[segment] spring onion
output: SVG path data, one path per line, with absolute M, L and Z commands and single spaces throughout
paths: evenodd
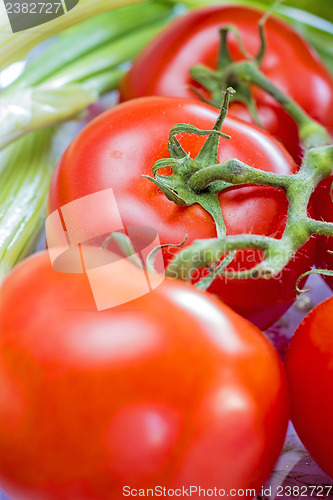
M 139 6 L 135 5 L 102 15 L 87 21 L 69 30 L 64 34 L 31 63 L 26 68 L 20 78 L 0 94 L 0 149 L 27 132 L 55 124 L 74 117 L 92 103 L 97 101 L 101 93 L 116 87 L 122 75 L 119 66 L 133 58 L 136 54 L 161 28 L 170 17 L 172 10 L 164 5 L 146 2 Z M 87 37 L 86 33 L 94 33 L 93 37 Z M 84 40 L 80 45 L 79 39 Z
M 0 150 L 0 180 L 1 184 L 0 201 L 0 281 L 17 262 L 32 250 L 44 219 L 45 205 L 51 176 L 59 155 L 54 152 L 55 129 L 52 125 L 77 116 L 90 104 L 97 101 L 103 92 L 116 88 L 124 71 L 122 65 L 133 58 L 149 40 L 170 18 L 174 9 L 161 2 L 146 1 L 97 16 L 65 31 L 49 46 L 27 65 L 21 76 L 11 85 L 0 92 Z
M 40 231 L 43 221 L 45 202 L 55 162 L 55 158 L 52 148 L 53 129 L 45 129 L 29 134 L 14 143 L 0 153 L 0 175 L 2 186 L 0 196 L 0 280 L 8 273 L 15 263 L 26 255 L 32 250 Z
M 12 32 L 7 14 L 3 2 L 0 3 L 0 70 L 5 68 L 10 64 L 24 58 L 31 49 L 46 39 L 71 26 L 80 23 L 97 15 L 120 7 L 137 3 L 142 3 L 142 0 L 81 0 L 75 8 L 64 15 L 55 19 L 40 27 L 28 29 L 17 33 Z

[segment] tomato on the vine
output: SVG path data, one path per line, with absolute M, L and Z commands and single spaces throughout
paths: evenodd
M 102 311 L 97 311 L 87 274 L 61 273 L 52 268 L 47 251 L 31 257 L 16 267 L 0 287 L 0 316 L 1 326 L 0 349 L 0 484 L 13 499 L 36 500 L 120 500 L 124 495 L 123 486 L 133 489 L 163 487 L 176 489 L 196 485 L 206 488 L 259 488 L 271 472 L 283 445 L 288 417 L 288 397 L 283 367 L 274 348 L 257 328 L 214 298 L 181 281 L 166 279 L 154 290 L 131 301 Z M 143 273 L 128 262 L 123 262 L 120 273 L 118 266 L 100 284 L 109 300 L 123 298 L 125 291 L 140 286 Z M 81 253 L 100 262 L 102 256 L 100 247 L 82 247 Z
M 260 43 L 258 24 L 264 13 L 251 7 L 236 5 L 219 5 L 196 9 L 178 18 L 167 26 L 157 37 L 152 40 L 137 58 L 121 85 L 120 92 L 123 100 L 150 95 L 164 95 L 197 98 L 190 86 L 203 90 L 190 76 L 190 70 L 199 63 L 216 70 L 220 40 L 219 31 L 222 26 L 234 25 L 239 31 L 244 47 L 249 54 L 254 57 L 258 54 Z M 333 132 L 333 81 L 331 75 L 305 40 L 293 29 L 284 22 L 270 15 L 264 26 L 268 45 L 260 68 L 269 80 L 298 103 L 309 115 Z M 268 94 L 257 88 L 252 88 L 258 109 L 259 118 L 264 128 L 282 141 L 296 160 L 300 154 L 297 128 L 295 123 L 283 109 Z M 236 37 L 231 33 L 227 43 L 233 61 L 243 60 L 244 56 L 240 50 Z M 252 122 L 251 116 L 243 104 L 236 102 L 230 105 L 230 114 Z M 209 99 L 209 92 L 204 95 Z
M 312 310 L 300 324 L 293 337 L 289 346 L 286 359 L 286 367 L 291 399 L 291 417 L 296 430 L 300 438 L 312 457 L 325 472 L 333 478 L 333 462 L 332 458 L 333 438 L 332 416 L 333 412 L 333 326 L 333 297 L 330 297 Z
M 150 226 L 158 232 L 161 244 L 180 244 L 187 233 L 186 246 L 195 240 L 216 237 L 215 225 L 211 216 L 198 204 L 182 207 L 169 200 L 159 188 L 141 175 L 151 175 L 154 163 L 161 158 L 169 158 L 168 139 L 170 129 L 177 123 L 188 123 L 205 130 L 212 129 L 218 114 L 215 108 L 192 100 L 162 97 L 148 97 L 126 102 L 106 112 L 86 126 L 70 145 L 57 166 L 51 185 L 49 199 L 49 213 L 74 200 L 108 188 L 112 188 L 124 226 Z M 283 314 L 295 299 L 295 283 L 299 276 L 310 268 L 314 260 L 314 246 L 312 238 L 296 255 L 277 278 L 267 279 L 231 279 L 217 278 L 209 289 L 242 315 L 250 319 L 262 328 L 269 326 Z M 228 189 L 218 195 L 228 235 L 249 233 L 281 237 L 285 224 L 288 204 L 284 191 L 272 187 L 247 186 Z M 231 158 L 236 158 L 256 168 L 283 174 L 295 173 L 297 167 L 283 147 L 275 140 L 257 127 L 233 118 L 226 118 L 222 130 L 231 136 L 230 140 L 220 138 L 218 155 L 220 163 Z M 240 250 L 228 269 L 237 271 L 251 268 L 262 259 L 260 251 Z M 207 138 L 188 133 L 178 134 L 178 139 L 185 150 L 194 159 Z M 82 222 L 98 225 L 110 217 L 108 206 L 98 206 L 99 220 L 92 221 L 88 214 L 82 213 Z M 163 248 L 163 255 L 167 263 L 176 249 Z

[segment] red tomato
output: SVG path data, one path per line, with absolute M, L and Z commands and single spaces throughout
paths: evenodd
M 258 25 L 263 13 L 250 7 L 233 5 L 218 5 L 194 10 L 170 23 L 144 50 L 134 63 L 121 85 L 121 96 L 122 100 L 149 95 L 164 95 L 184 97 L 195 97 L 189 86 L 197 86 L 191 79 L 189 73 L 192 67 L 200 63 L 216 70 L 219 44 L 219 29 L 223 26 L 232 24 L 238 29 L 247 52 L 254 56 L 258 53 L 260 43 Z M 267 38 L 267 49 L 261 67 L 264 74 L 279 88 L 292 98 L 312 117 L 333 132 L 333 82 L 332 77 L 303 38 L 285 23 L 271 16 L 265 24 L 265 31 Z M 253 89 L 263 127 L 281 140 L 297 161 L 299 157 L 298 134 L 296 125 L 283 109 L 269 96 L 259 89 Z M 250 114 L 240 103 L 230 105 L 230 114 L 252 122 Z M 244 58 L 239 49 L 235 36 L 230 34 L 229 49 L 233 60 L 238 61 Z
M 333 204 L 330 193 L 331 186 L 333 182 L 333 176 L 321 182 L 314 192 L 313 199 L 315 211 L 315 215 L 317 219 L 333 223 Z M 318 239 L 317 248 L 316 266 L 320 269 L 324 269 L 333 270 L 333 238 L 324 236 Z M 333 276 L 323 276 L 323 277 L 333 291 Z
M 57 167 L 52 181 L 49 200 L 49 211 L 51 212 L 68 203 L 89 194 L 109 188 L 113 189 L 124 226 L 150 226 L 158 232 L 161 244 L 179 244 L 188 234 L 187 245 L 194 240 L 215 237 L 216 233 L 214 222 L 209 214 L 197 204 L 187 207 L 181 207 L 168 200 L 161 190 L 149 181 L 142 178 L 142 174 L 151 174 L 155 160 L 169 156 L 167 145 L 169 132 L 174 124 L 182 122 L 189 123 L 203 129 L 211 129 L 217 117 L 217 109 L 191 100 L 162 97 L 148 97 L 124 103 L 103 114 L 91 123 L 79 134 L 65 153 Z M 311 240 L 297 255 L 277 279 L 239 280 L 217 278 L 210 289 L 238 312 L 264 328 L 275 322 L 286 310 L 295 298 L 295 282 L 299 276 L 310 268 L 314 259 L 314 248 Z M 284 229 L 288 204 L 284 192 L 275 188 L 253 186 L 231 189 L 220 194 L 219 198 L 228 234 L 252 233 L 280 237 Z M 219 161 L 236 158 L 259 169 L 285 174 L 295 172 L 296 166 L 289 155 L 279 143 L 256 127 L 236 119 L 228 118 L 223 125 L 223 131 L 232 136 L 231 140 L 220 139 Z M 261 258 L 257 251 L 239 251 L 236 261 L 229 269 L 241 270 L 253 267 Z M 181 134 L 180 141 L 185 150 L 194 158 L 206 139 L 192 134 Z M 104 205 L 99 208 L 100 217 L 103 222 L 111 216 Z M 164 249 L 164 257 L 167 262 L 172 255 L 171 251 Z M 83 214 L 83 220 L 88 225 L 88 214 Z M 100 224 L 89 217 L 89 224 Z
M 332 322 L 333 314 L 333 296 L 320 304 L 311 311 L 302 322 L 291 340 L 286 359 L 286 368 L 290 391 L 292 420 L 299 437 L 313 458 L 324 471 L 333 478 L 333 462 L 332 458 L 333 438 L 332 418 L 333 412 L 333 326 Z
M 0 347 L 0 484 L 14 500 L 121 500 L 124 486 L 134 489 L 161 486 L 174 489 L 196 485 L 206 488 L 259 488 L 269 475 L 282 448 L 288 417 L 288 398 L 283 368 L 274 349 L 258 329 L 212 297 L 182 282 L 168 279 L 152 291 L 128 303 L 98 313 L 86 274 L 65 274 L 52 269 L 47 251 L 26 259 L 2 283 L 0 307 L 1 330 Z M 109 299 L 118 300 L 126 290 L 140 285 L 143 273 L 125 261 L 121 274 L 116 266 L 111 279 L 103 281 L 102 286 Z M 101 259 L 101 249 L 83 249 L 91 257 Z

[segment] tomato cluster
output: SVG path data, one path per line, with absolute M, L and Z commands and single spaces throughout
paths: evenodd
M 52 181 L 49 202 L 50 213 L 69 203 L 92 193 L 112 188 L 124 226 L 150 226 L 157 230 L 161 244 L 178 244 L 187 235 L 186 245 L 190 245 L 194 240 L 217 237 L 214 222 L 209 213 L 197 204 L 182 208 L 169 200 L 160 189 L 142 176 L 151 174 L 154 163 L 161 158 L 168 157 L 168 134 L 174 123 L 184 122 L 206 130 L 211 130 L 219 113 L 213 107 L 187 99 L 164 97 L 148 97 L 129 101 L 108 111 L 93 121 L 76 137 L 59 162 Z M 264 329 L 274 323 L 288 308 L 296 297 L 295 283 L 300 275 L 310 269 L 314 261 L 314 241 L 310 240 L 286 267 L 279 278 L 251 280 L 217 278 L 208 289 L 237 311 Z M 250 186 L 230 189 L 220 193 L 219 199 L 228 235 L 250 233 L 281 237 L 285 225 L 288 203 L 285 195 L 279 188 Z M 268 134 L 256 127 L 233 118 L 226 118 L 222 131 L 231 136 L 230 140 L 220 139 L 218 157 L 220 162 L 235 157 L 256 168 L 281 174 L 295 173 L 297 167 L 283 147 Z M 251 268 L 261 258 L 257 251 L 241 250 L 228 269 L 237 270 Z M 179 139 L 182 148 L 194 158 L 206 139 L 190 134 L 182 134 Z M 101 206 L 99 211 L 104 228 L 114 215 Z M 170 249 L 164 247 L 163 251 L 166 262 L 170 260 L 172 254 Z
M 123 102 L 93 120 L 78 135 L 59 161 L 50 186 L 48 215 L 58 214 L 58 234 L 63 248 L 52 247 L 18 265 L 0 286 L 0 485 L 16 500 L 121 500 L 125 491 L 163 487 L 174 489 L 196 485 L 226 491 L 250 488 L 257 492 L 270 475 L 282 449 L 291 406 L 291 416 L 302 440 L 320 466 L 332 477 L 333 348 L 332 341 L 332 298 L 320 305 L 302 323 L 291 342 L 286 362 L 287 378 L 277 352 L 260 331 L 276 322 L 295 300 L 297 279 L 315 264 L 330 267 L 332 242 L 310 238 L 276 277 L 241 278 L 230 276 L 253 267 L 264 258 L 260 249 L 238 249 L 223 275 L 217 276 L 203 293 L 195 285 L 210 269 L 201 268 L 190 284 L 148 273 L 139 237 L 116 255 L 102 247 L 106 230 L 119 220 L 119 232 L 139 227 L 157 232 L 166 267 L 182 248 L 187 248 L 197 240 L 216 239 L 217 231 L 213 216 L 199 203 L 180 204 L 180 193 L 166 196 L 159 186 L 147 178 L 162 158 L 164 175 L 172 175 L 170 131 L 177 123 L 192 127 L 192 133 L 179 130 L 172 154 L 197 159 L 220 113 L 215 107 L 199 101 L 188 86 L 196 86 L 208 100 L 210 94 L 190 78 L 189 69 L 199 63 L 212 69 L 216 63 L 221 25 L 236 25 L 248 53 L 255 57 L 259 49 L 258 22 L 263 14 L 249 7 L 218 6 L 195 10 L 171 23 L 141 54 L 119 88 Z M 260 171 L 287 176 L 297 173 L 300 149 L 297 125 L 280 106 L 262 91 L 252 89 L 264 130 L 255 124 L 243 103 L 232 102 L 215 151 L 217 164 L 235 158 Z M 267 48 L 262 63 L 263 73 L 329 130 L 333 130 L 333 80 L 306 42 L 284 23 L 272 17 L 266 23 Z M 281 239 L 286 227 L 288 200 L 282 188 L 257 185 L 227 186 L 222 186 L 217 196 L 227 236 L 249 234 Z M 329 179 L 318 188 L 308 208 L 308 215 L 333 222 Z M 104 196 L 93 198 L 93 203 L 76 212 L 74 239 L 65 216 L 78 200 L 112 189 L 112 203 L 106 205 Z M 230 38 L 229 52 L 236 61 L 243 58 L 236 36 Z M 66 267 L 53 267 L 49 257 L 71 246 L 63 256 Z M 130 262 L 134 254 L 142 260 L 140 269 Z M 87 242 L 83 234 L 95 236 Z

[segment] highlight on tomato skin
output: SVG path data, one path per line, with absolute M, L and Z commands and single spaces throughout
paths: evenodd
M 198 204 L 186 207 L 179 206 L 167 199 L 162 191 L 141 175 L 152 175 L 152 168 L 156 160 L 169 157 L 168 140 L 170 130 L 177 123 L 189 123 L 205 130 L 211 130 L 218 115 L 216 108 L 188 99 L 165 97 L 148 97 L 128 101 L 106 112 L 86 126 L 77 136 L 62 157 L 54 173 L 50 189 L 48 207 L 49 214 L 72 201 L 102 190 L 112 188 L 124 227 L 140 225 L 150 226 L 157 231 L 161 244 L 179 244 L 188 235 L 184 248 L 195 240 L 216 237 L 216 230 L 212 217 Z M 296 298 L 296 282 L 299 276 L 310 269 L 315 260 L 315 242 L 313 237 L 295 256 L 277 278 L 250 280 L 216 278 L 210 289 L 237 312 L 256 324 L 260 329 L 266 329 L 281 317 Z M 242 186 L 220 192 L 219 199 L 228 235 L 248 233 L 280 237 L 284 230 L 288 205 L 285 193 L 275 187 Z M 231 158 L 236 158 L 256 168 L 281 174 L 296 173 L 297 166 L 282 145 L 271 136 L 255 126 L 227 116 L 222 131 L 231 136 L 231 140 L 219 139 L 219 163 Z M 257 251 L 240 250 L 230 269 L 235 270 L 253 267 L 260 257 Z M 206 138 L 192 134 L 180 134 L 179 139 L 182 147 L 195 158 Z M 85 224 L 106 224 L 110 215 L 110 205 L 104 203 L 99 209 L 100 220 L 91 222 L 89 213 L 84 213 Z M 166 265 L 172 257 L 172 251 L 167 248 L 162 249 Z
M 282 449 L 288 418 L 288 397 L 283 367 L 274 348 L 257 328 L 212 297 L 180 281 L 167 279 L 153 291 L 122 305 L 97 312 L 87 274 L 62 273 L 52 268 L 47 251 L 29 258 L 15 268 L 0 287 L 0 383 L 0 485 L 13 500 L 121 500 L 124 485 L 130 484 L 132 488 L 163 486 L 174 488 L 196 484 L 204 488 L 259 488 L 269 476 Z M 114 267 L 112 280 L 104 282 L 104 292 L 115 297 L 122 292 L 124 280 L 135 288 L 141 272 L 125 261 L 120 274 Z M 87 250 L 90 255 L 100 260 L 100 249 L 92 247 Z
M 216 71 L 220 39 L 219 30 L 224 26 L 231 25 L 236 27 L 246 50 L 251 56 L 256 57 L 260 47 L 260 40 L 258 24 L 265 13 L 250 6 L 234 5 L 215 5 L 195 9 L 176 19 L 163 29 L 145 48 L 134 61 L 132 68 L 125 76 L 120 86 L 120 94 L 122 101 L 148 95 L 174 96 L 199 99 L 190 88 L 195 86 L 209 101 L 210 95 L 198 83 L 191 79 L 190 70 L 198 63 Z M 271 14 L 264 25 L 267 42 L 266 51 L 260 68 L 268 79 L 294 100 L 313 118 L 321 123 L 333 134 L 333 80 L 331 75 L 307 41 L 286 23 Z M 279 104 L 261 89 L 252 88 L 257 105 L 259 118 L 265 130 L 279 138 L 298 163 L 302 153 L 299 143 L 297 127 L 295 123 Z M 253 123 L 253 119 L 244 104 L 237 102 L 237 94 L 230 107 L 229 114 Z M 228 45 L 232 60 L 237 61 L 245 60 L 235 36 L 230 34 Z
M 333 463 L 332 459 L 333 439 L 332 417 L 333 413 L 333 326 L 332 322 L 333 314 L 333 297 L 330 297 L 315 307 L 300 324 L 291 340 L 287 354 L 285 364 L 290 394 L 291 408 L 291 419 L 298 435 L 312 457 L 328 476 L 333 479 Z

